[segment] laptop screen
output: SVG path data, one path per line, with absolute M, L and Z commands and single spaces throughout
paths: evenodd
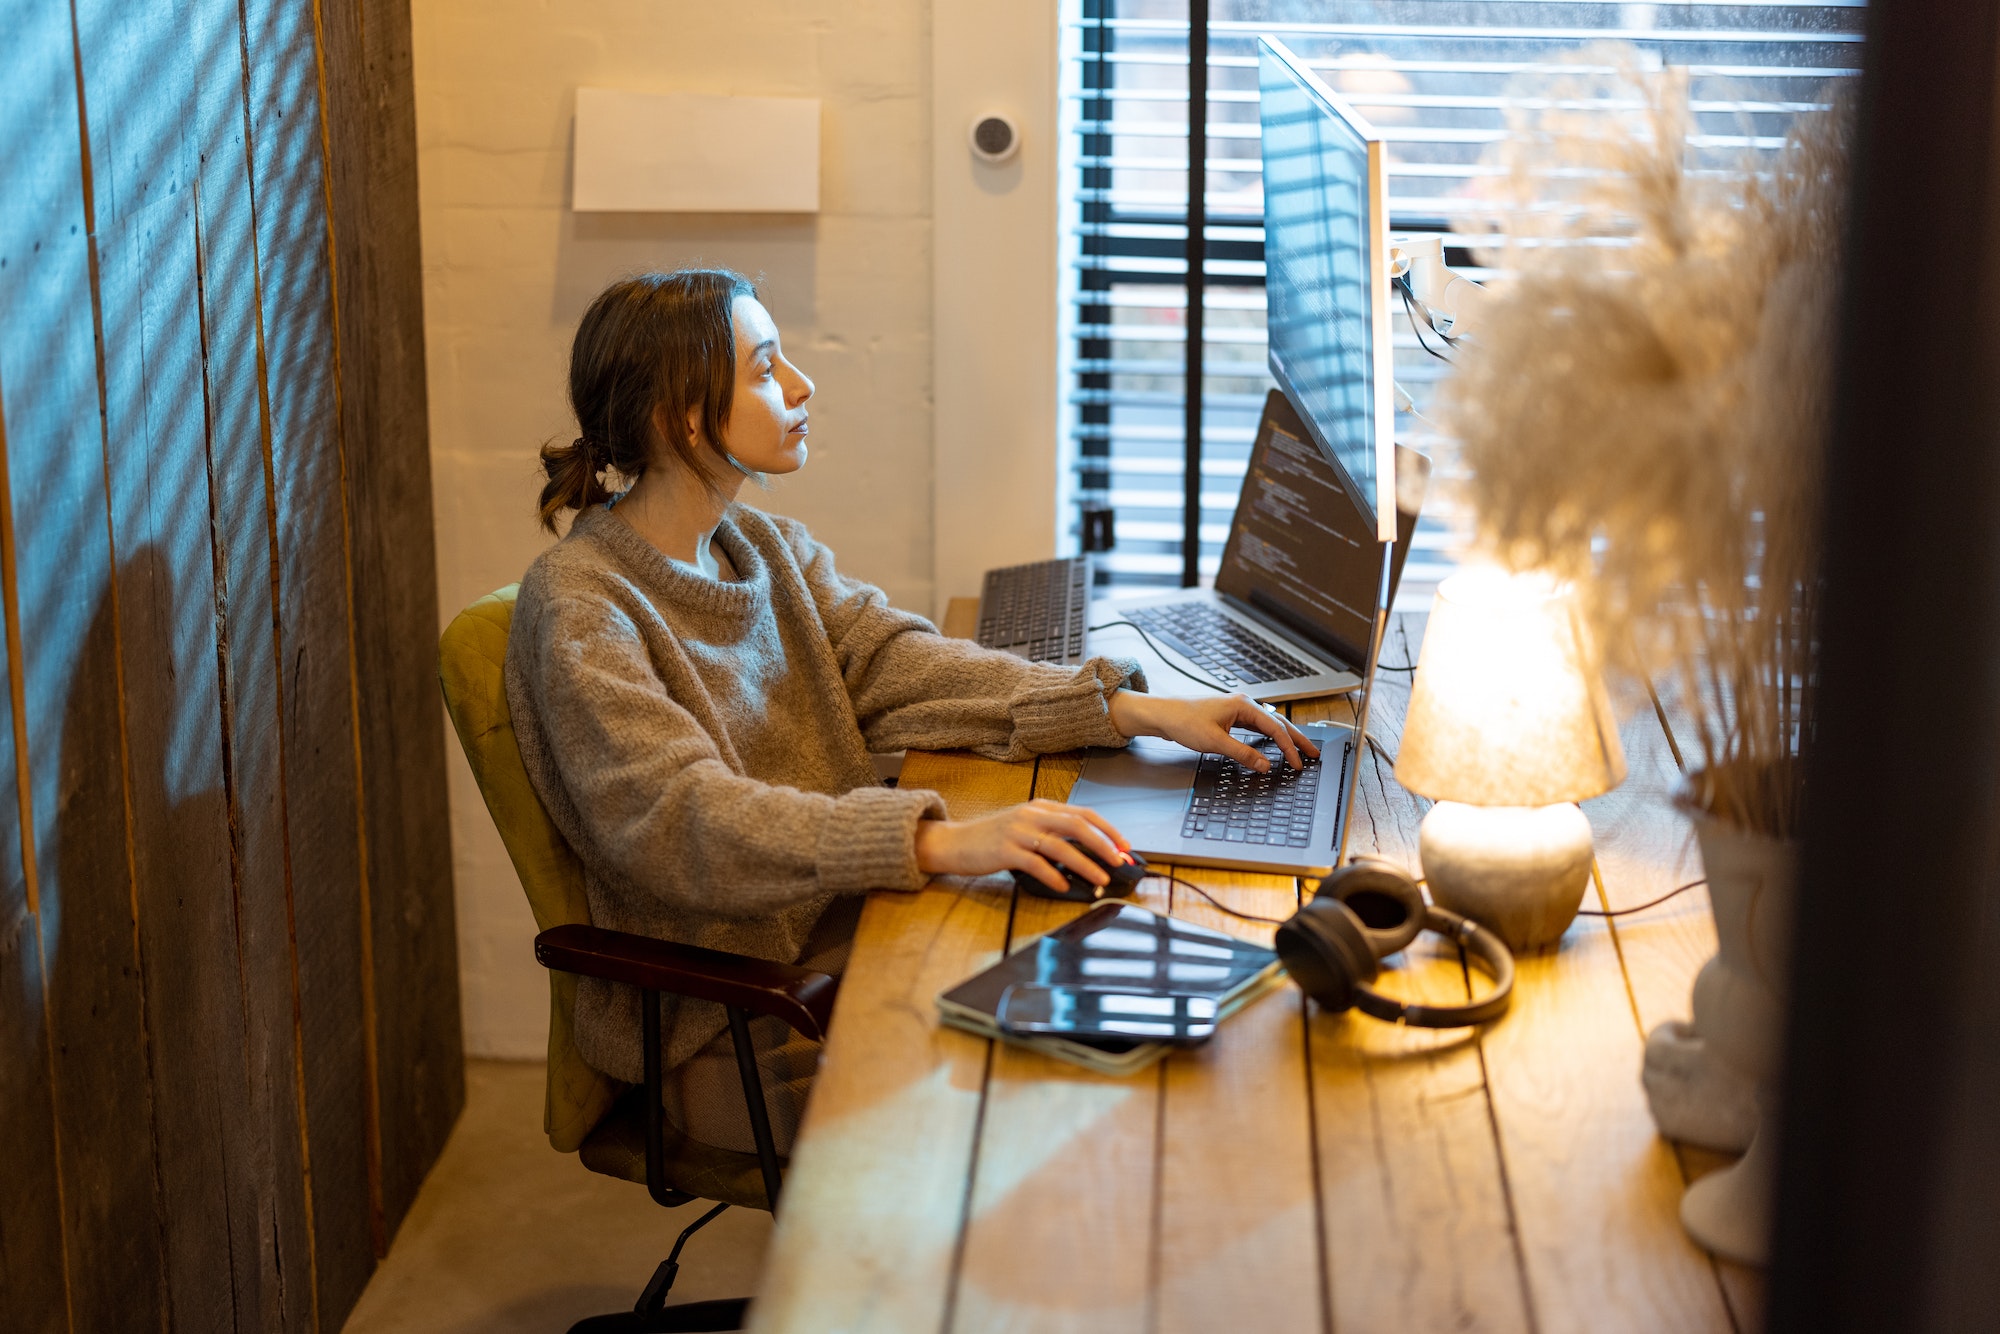
M 1380 552 L 1371 513 L 1351 497 L 1336 470 L 1315 446 L 1288 400 L 1276 390 L 1269 393 L 1215 586 L 1218 592 L 1235 597 L 1356 669 L 1365 661 L 1372 632 L 1380 572 Z M 1416 514 L 1398 509 L 1398 539 L 1392 561 L 1391 598 L 1399 581 Z

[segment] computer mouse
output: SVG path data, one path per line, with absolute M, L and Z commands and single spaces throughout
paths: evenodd
M 1109 866 L 1075 839 L 1067 841 L 1110 874 L 1110 882 L 1102 887 L 1092 884 L 1075 871 L 1059 863 L 1052 863 L 1066 876 L 1067 888 L 1059 893 L 1025 871 L 1015 870 L 1011 872 L 1018 888 L 1024 892 L 1041 898 L 1080 903 L 1094 903 L 1108 896 L 1128 897 L 1148 872 L 1145 860 L 1136 852 L 1127 853 L 1125 862 Z

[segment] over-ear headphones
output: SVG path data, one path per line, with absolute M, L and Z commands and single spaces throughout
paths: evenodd
M 1506 945 L 1496 935 L 1462 916 L 1425 902 L 1415 880 L 1399 867 L 1375 858 L 1358 858 L 1323 880 L 1317 895 L 1277 929 L 1275 948 L 1290 976 L 1327 1011 L 1340 1012 L 1354 1007 L 1379 1020 L 1419 1027 L 1442 1028 L 1478 1025 L 1499 1017 L 1509 1005 L 1515 962 Z M 1441 1006 L 1399 1002 L 1372 989 L 1380 959 L 1406 947 L 1425 928 L 1458 941 L 1494 980 L 1492 992 L 1465 1005 Z

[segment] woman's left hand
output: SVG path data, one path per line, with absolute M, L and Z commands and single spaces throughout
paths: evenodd
M 1259 771 L 1268 770 L 1271 764 L 1258 750 L 1231 735 L 1232 727 L 1255 729 L 1274 739 L 1292 768 L 1301 768 L 1301 757 L 1318 758 L 1319 748 L 1296 726 L 1242 694 L 1195 699 L 1154 696 L 1121 689 L 1110 696 L 1109 709 L 1113 725 L 1126 737 L 1149 735 L 1172 740 L 1193 750 L 1221 754 Z

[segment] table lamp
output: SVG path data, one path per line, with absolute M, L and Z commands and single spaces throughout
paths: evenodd
M 1593 834 L 1576 802 L 1608 791 L 1625 777 L 1625 763 L 1613 715 L 1571 592 L 1547 577 L 1480 570 L 1457 573 L 1440 584 L 1424 636 L 1394 774 L 1404 787 L 1437 802 L 1420 826 L 1420 857 L 1433 901 L 1493 929 L 1517 950 L 1559 939 L 1575 916 L 1590 878 Z

